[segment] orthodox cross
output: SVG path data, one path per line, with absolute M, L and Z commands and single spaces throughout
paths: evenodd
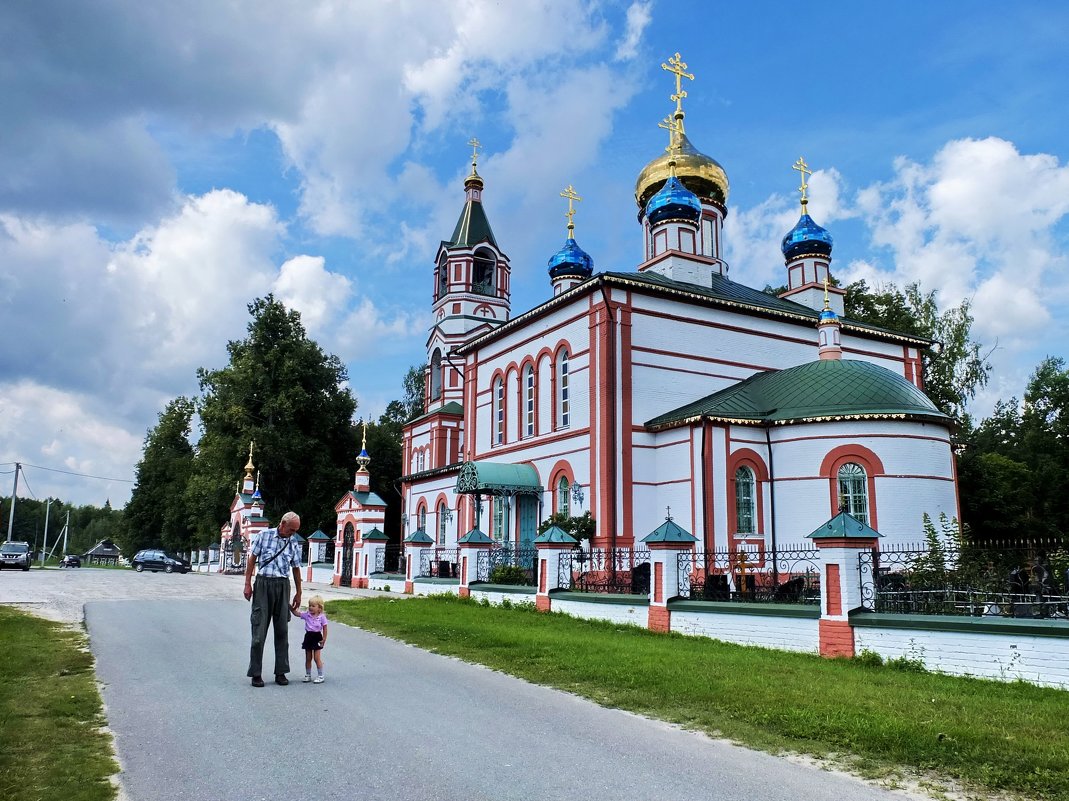
M 362 420 L 363 433 L 362 444 L 362 449 L 366 450 L 366 442 L 367 424 L 366 420 Z
M 825 275 L 823 283 L 824 287 L 824 310 L 829 310 L 830 309 L 828 288 L 829 284 L 829 280 L 827 275 Z
M 681 117 L 668 116 L 662 121 L 658 123 L 658 127 L 668 130 L 670 134 L 670 144 L 664 149 L 668 152 L 677 151 L 681 150 L 683 129 Z
M 467 144 L 473 148 L 472 161 L 473 172 L 474 172 L 477 160 L 478 151 L 481 146 L 481 144 L 477 138 L 473 137 Z
M 805 162 L 803 157 L 800 157 L 796 163 L 791 168 L 801 172 L 802 182 L 799 188 L 801 195 L 801 204 L 804 210 L 808 202 L 807 194 L 808 185 L 806 181 L 806 176 L 813 174 Z
M 574 215 L 576 211 L 572 203 L 583 200 L 576 192 L 573 186 L 570 183 L 567 188 L 559 194 L 560 196 L 568 200 L 568 211 L 565 215 L 568 219 L 568 225 L 569 239 L 574 229 Z
M 681 82 L 683 78 L 694 80 L 694 75 L 686 72 L 687 64 L 681 61 L 680 53 L 677 52 L 667 63 L 662 63 L 662 69 L 671 72 L 675 75 L 676 91 L 670 98 L 676 102 L 676 114 L 682 115 L 682 99 L 687 97 L 687 92 L 683 90 Z
M 669 506 L 667 507 L 666 508 L 666 521 L 672 521 L 672 517 L 670 511 L 670 506 Z M 677 56 L 678 58 L 678 53 Z

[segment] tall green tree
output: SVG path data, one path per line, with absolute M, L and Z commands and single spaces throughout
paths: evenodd
M 228 343 L 229 364 L 220 370 L 198 370 L 202 397 L 196 407 L 201 420 L 201 436 L 186 496 L 191 521 L 198 543 L 214 541 L 247 459 L 250 440 L 256 443 L 254 456 L 268 517 L 274 521 L 289 508 L 300 514 L 306 531 L 333 525 L 335 502 L 351 483 L 359 440 L 353 418 L 357 403 L 346 385 L 348 374 L 338 357 L 326 354 L 315 341 L 309 339 L 298 315 L 270 295 L 252 302 L 248 308 L 251 317 L 246 338 Z
M 146 433 L 142 457 L 136 467 L 134 488 L 125 509 L 122 546 L 130 555 L 143 548 L 163 545 L 170 550 L 185 551 L 192 546 L 192 531 L 185 503 L 185 497 L 194 462 L 194 450 L 190 442 L 194 402 L 190 398 L 178 397 L 170 402 L 159 415 L 157 425 Z
M 863 279 L 847 286 L 844 300 L 846 317 L 933 340 L 937 344 L 923 354 L 923 376 L 926 393 L 942 411 L 967 424 L 967 404 L 987 382 L 992 367 L 981 345 L 972 339 L 973 320 L 970 301 L 966 298 L 957 306 L 941 311 L 935 299 L 935 291 L 924 293 L 916 282 L 900 289 L 892 283 L 877 290 L 871 290 Z

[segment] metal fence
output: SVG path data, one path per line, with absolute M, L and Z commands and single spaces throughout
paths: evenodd
M 561 588 L 579 592 L 648 595 L 650 588 L 651 558 L 649 549 L 616 548 L 612 549 L 593 548 L 589 551 L 578 549 L 560 554 L 558 581 Z
M 388 544 L 384 548 L 379 548 L 376 552 L 375 563 L 373 572 L 378 573 L 404 573 L 403 558 L 403 553 L 400 545 Z
M 458 549 L 436 548 L 430 548 L 420 550 L 420 561 L 418 577 L 447 578 L 459 578 L 459 567 Z
M 526 586 L 534 586 L 539 553 L 535 547 L 526 548 L 507 546 L 503 546 L 479 551 L 476 569 L 476 581 L 503 584 Z
M 678 580 L 678 596 L 692 600 L 779 603 L 820 604 L 820 558 L 818 550 L 804 546 L 788 546 L 772 550 L 754 549 L 690 551 L 677 554 Z
M 871 611 L 891 613 L 1056 619 L 1069 621 L 1069 571 L 1056 560 L 1053 566 L 1045 549 L 1027 543 L 1001 548 L 959 547 L 941 544 L 934 548 L 929 545 L 865 551 L 859 554 L 863 607 Z

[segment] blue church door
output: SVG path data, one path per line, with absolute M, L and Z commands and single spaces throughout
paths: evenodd
M 537 500 L 533 496 L 522 495 L 517 497 L 518 505 L 519 535 L 518 547 L 522 549 L 533 548 L 537 525 Z

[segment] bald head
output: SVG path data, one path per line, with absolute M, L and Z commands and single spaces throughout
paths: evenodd
M 282 517 L 279 524 L 278 531 L 279 535 L 283 537 L 288 537 L 299 530 L 300 526 L 300 518 L 294 511 L 288 511 Z

